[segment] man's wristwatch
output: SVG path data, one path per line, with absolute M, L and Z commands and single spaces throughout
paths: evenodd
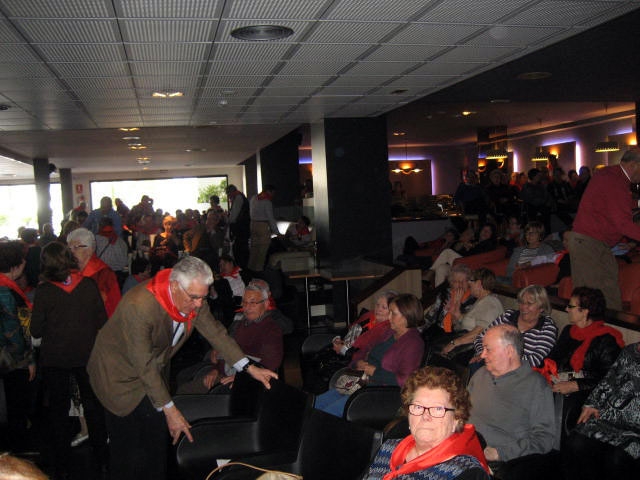
M 451 345 L 455 346 L 455 340 L 451 340 L 450 343 Z
M 254 361 L 253 363 L 250 359 L 249 362 L 245 364 L 242 368 L 243 373 L 244 372 L 247 372 L 249 367 L 252 365 L 254 365 Z

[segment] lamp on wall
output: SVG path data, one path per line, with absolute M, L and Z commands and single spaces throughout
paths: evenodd
M 503 160 L 507 158 L 508 158 L 508 152 L 504 149 L 490 149 L 485 152 L 485 158 L 488 160 Z
M 542 147 L 537 147 L 536 151 L 532 157 L 531 160 L 534 162 L 547 162 L 549 159 L 549 152 L 547 151 Z
M 417 168 L 414 163 L 408 161 L 408 146 L 405 141 L 405 161 L 399 164 L 400 165 L 391 171 L 397 174 L 403 174 L 408 175 L 414 173 L 420 173 L 424 169 Z
M 595 146 L 594 152 L 595 151 L 596 153 L 613 152 L 621 150 L 617 141 L 607 141 L 605 142 L 598 142 Z

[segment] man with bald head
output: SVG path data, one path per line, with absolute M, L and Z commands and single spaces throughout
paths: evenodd
M 482 357 L 486 364 L 472 377 L 468 387 L 471 397 L 472 409 L 469 421 L 486 440 L 485 455 L 488 461 L 497 463 L 498 468 L 508 468 L 514 464 L 513 460 L 528 456 L 547 453 L 553 448 L 556 435 L 553 395 L 543 376 L 532 370 L 528 364 L 522 362 L 523 346 L 523 337 L 517 328 L 511 325 L 502 324 L 489 329 L 484 336 Z

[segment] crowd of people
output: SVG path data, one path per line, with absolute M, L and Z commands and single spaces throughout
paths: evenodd
M 350 395 L 367 385 L 399 386 L 409 434 L 383 442 L 364 479 L 514 479 L 540 478 L 552 468 L 569 480 L 581 478 L 632 478 L 640 463 L 640 344 L 626 345 L 620 331 L 605 324 L 606 308 L 620 309 L 615 250 L 622 238 L 640 239 L 630 184 L 640 182 L 640 152 L 630 149 L 618 165 L 603 168 L 592 177 L 580 171 L 572 186 L 555 167 L 552 180 L 534 168 L 517 195 L 501 173 L 489 175 L 490 185 L 483 192 L 471 173 L 456 195 L 470 221 L 462 230 L 449 229 L 433 246 L 425 280 L 433 283 L 433 302 L 425 307 L 416 296 L 387 290 L 376 297 L 374 311 L 366 313 L 314 357 L 314 378 L 303 387 L 316 395 L 313 407 L 341 417 Z M 32 447 L 33 428 L 39 428 L 44 464 L 54 479 L 70 478 L 75 420 L 91 448 L 91 466 L 97 479 L 167 478 L 167 449 L 182 436 L 193 442 L 191 427 L 171 398 L 174 392 L 227 394 L 239 372 L 246 372 L 269 389 L 284 359 L 284 335 L 293 331 L 293 324 L 278 308 L 269 284 L 261 276 L 271 252 L 310 246 L 309 219 L 301 218 L 281 236 L 273 212 L 274 187 L 268 186 L 250 200 L 231 184 L 227 189 L 231 209 L 226 213 L 215 195 L 207 212 L 191 210 L 159 215 L 146 195 L 132 208 L 104 196 L 97 210 L 74 209 L 57 239 L 50 226 L 39 235 L 30 228 L 20 231 L 20 240 L 0 242 L 0 305 L 2 309 L 2 374 L 9 422 L 3 448 L 18 451 Z M 516 307 L 504 305 L 494 291 L 498 282 L 508 282 L 516 270 L 545 262 L 560 262 L 571 259 L 564 274 L 573 276 L 574 289 L 566 307 L 568 324 L 559 335 L 546 288 L 531 284 L 517 292 Z M 501 244 L 511 251 L 505 277 L 499 278 L 490 268 L 471 269 L 455 259 L 493 251 Z M 202 344 L 199 360 L 169 379 L 170 360 L 193 336 Z M 566 224 L 566 230 L 546 238 L 552 212 Z

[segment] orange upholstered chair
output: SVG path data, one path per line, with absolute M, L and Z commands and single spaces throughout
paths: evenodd
M 545 287 L 554 284 L 560 269 L 555 263 L 548 263 L 525 268 L 516 269 L 512 277 L 512 285 L 517 288 L 523 288 L 533 284 Z

